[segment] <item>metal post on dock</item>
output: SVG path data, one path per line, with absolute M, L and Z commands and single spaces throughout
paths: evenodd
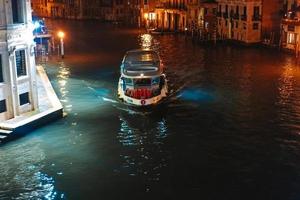
M 64 32 L 60 31 L 59 30 L 58 34 L 57 34 L 60 40 L 60 50 L 61 58 L 64 58 L 64 40 L 63 40 L 65 35 Z

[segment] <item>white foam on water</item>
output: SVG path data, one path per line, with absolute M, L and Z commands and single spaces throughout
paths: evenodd
M 104 97 L 102 97 L 103 101 L 115 103 L 119 103 L 115 100 Z

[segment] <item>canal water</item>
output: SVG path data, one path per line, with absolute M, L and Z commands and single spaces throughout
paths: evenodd
M 64 30 L 66 34 L 65 43 L 65 56 L 63 60 L 54 55 L 44 66 L 64 108 L 66 116 L 62 119 L 42 127 L 21 138 L 0 146 L 0 199 L 153 199 L 254 200 L 300 200 L 300 65 L 292 55 L 269 49 L 227 45 L 207 46 L 195 45 L 188 39 L 181 35 L 149 35 L 142 30 L 130 29 L 103 24 L 95 21 L 84 22 L 68 21 L 48 21 L 48 26 L 55 30 Z M 116 97 L 120 63 L 123 55 L 128 50 L 142 47 L 150 47 L 158 50 L 166 67 L 170 91 L 170 95 L 165 102 L 152 110 L 133 109 L 119 102 Z

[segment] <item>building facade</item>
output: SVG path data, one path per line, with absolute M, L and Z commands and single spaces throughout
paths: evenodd
M 285 3 L 285 13 L 282 22 L 281 39 L 280 44 L 282 48 L 288 49 L 296 52 L 297 56 L 299 54 L 300 46 L 299 48 L 300 40 L 300 0 L 287 0 Z
M 263 42 L 272 45 L 276 45 L 276 47 L 279 43 L 280 38 L 281 26 L 280 26 L 283 15 L 285 9 L 285 0 L 263 0 L 262 3 L 262 38 L 261 38 Z
M 27 112 L 33 111 L 37 109 L 38 102 L 36 76 L 36 71 L 34 51 L 35 45 L 33 41 L 33 25 L 31 19 L 31 8 L 30 1 L 18 0 L 8 0 L 6 1 L 0 1 L 0 81 L 0 121 L 11 119 Z
M 217 20 L 216 16 L 217 12 L 217 4 L 215 1 L 199 0 L 190 0 L 188 4 L 187 5 L 187 28 L 186 30 L 194 36 L 195 34 L 199 39 L 208 40 L 216 40 L 217 28 Z
M 186 27 L 187 9 L 187 0 L 162 0 L 158 2 L 156 6 L 157 26 L 160 29 L 170 31 L 184 31 Z
M 35 15 L 41 17 L 62 18 L 80 18 L 80 14 L 82 11 L 80 10 L 80 6 L 81 0 L 31 0 L 32 9 L 33 11 L 33 15 Z
M 217 0 L 218 4 L 218 34 L 221 39 L 230 39 L 247 43 L 254 43 L 263 42 L 272 45 L 278 44 L 280 37 L 280 23 L 282 16 L 282 11 L 284 7 L 284 0 Z
M 33 10 L 33 15 L 44 17 L 48 16 L 47 3 L 49 2 L 46 0 L 32 0 L 31 2 L 31 6 Z
M 144 0 L 140 2 L 140 15 L 139 20 L 141 20 L 140 25 L 141 25 L 148 28 L 156 28 L 157 26 L 157 22 L 156 9 L 156 5 L 160 2 L 157 0 Z
M 221 39 L 229 39 L 239 41 L 246 43 L 257 43 L 261 41 L 261 37 L 262 23 L 261 24 L 262 16 L 261 18 L 262 12 L 262 0 L 217 0 L 218 4 L 218 10 L 217 14 L 218 22 L 218 37 Z
M 141 22 L 140 13 L 141 5 L 139 0 L 32 0 L 32 6 L 34 15 L 42 17 L 60 18 L 69 19 L 96 19 L 104 21 L 109 21 L 120 22 L 126 24 L 136 25 Z M 144 0 L 145 3 L 147 0 Z

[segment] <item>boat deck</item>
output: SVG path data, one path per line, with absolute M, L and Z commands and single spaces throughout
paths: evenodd
M 126 53 L 123 60 L 121 68 L 121 73 L 122 73 L 127 76 L 140 76 L 141 74 L 144 76 L 157 76 L 161 74 L 162 72 L 162 67 L 161 62 L 159 56 L 157 52 L 153 50 L 134 50 L 126 52 Z

